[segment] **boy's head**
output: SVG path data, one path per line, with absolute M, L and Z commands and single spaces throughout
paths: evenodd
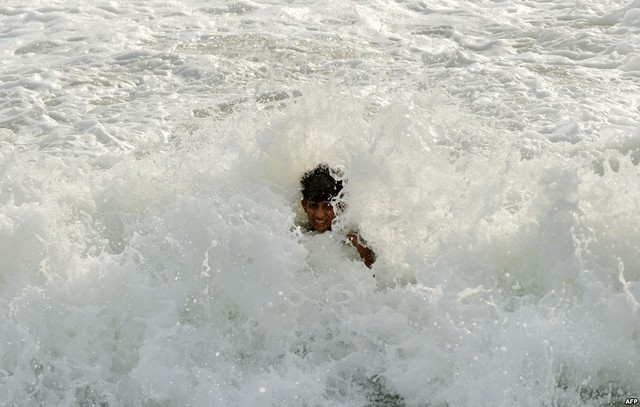
M 342 181 L 337 180 L 333 177 L 329 168 L 326 164 L 320 164 L 315 168 L 305 173 L 301 179 L 301 190 L 303 197 L 301 203 L 308 217 L 310 226 L 313 230 L 321 233 L 331 229 L 332 222 L 336 215 L 333 206 L 332 200 L 338 196 L 343 188 Z

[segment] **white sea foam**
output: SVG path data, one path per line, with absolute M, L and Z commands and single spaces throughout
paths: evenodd
M 640 394 L 639 334 L 640 266 L 636 219 L 640 203 L 639 68 L 638 1 L 490 2 L 486 1 L 246 2 L 65 2 L 4 2 L 0 8 L 0 405 L 137 406 L 356 406 L 613 405 Z M 305 235 L 298 226 L 304 221 L 298 189 L 299 175 L 322 161 L 345 169 L 347 207 L 330 234 Z M 372 271 L 366 268 L 344 240 L 344 230 L 355 227 L 378 255 Z

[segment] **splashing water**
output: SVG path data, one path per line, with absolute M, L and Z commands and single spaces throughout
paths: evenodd
M 633 221 L 640 208 L 640 133 L 638 129 L 639 1 L 527 2 L 435 1 L 289 3 L 272 1 L 203 3 L 185 0 L 170 5 L 157 1 L 87 5 L 79 1 L 21 4 L 12 0 L 0 6 L 0 68 L 0 405 L 137 406 L 352 406 L 617 405 L 640 394 L 640 286 L 639 233 Z M 330 234 L 308 235 L 301 233 L 298 176 L 322 161 L 345 169 L 348 208 Z M 366 268 L 344 242 L 344 229 L 355 226 L 378 255 L 372 271 Z

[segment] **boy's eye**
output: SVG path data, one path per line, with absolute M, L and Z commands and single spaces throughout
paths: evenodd
M 326 203 L 312 202 L 312 201 L 308 203 L 308 207 L 313 210 L 318 210 L 321 206 L 323 210 L 328 211 L 332 210 L 333 208 L 332 204 L 330 203 Z

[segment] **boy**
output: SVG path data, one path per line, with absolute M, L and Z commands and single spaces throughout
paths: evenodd
M 301 178 L 301 190 L 303 197 L 301 201 L 302 206 L 308 218 L 308 230 L 318 233 L 323 233 L 331 230 L 332 223 L 336 216 L 336 212 L 334 209 L 334 203 L 340 196 L 343 186 L 342 181 L 337 180 L 333 177 L 329 168 L 326 164 L 320 164 L 316 168 L 305 173 Z M 357 251 L 365 265 L 370 269 L 375 260 L 375 255 L 373 251 L 367 247 L 360 239 L 357 233 L 351 232 L 347 234 L 347 238 L 351 244 Z M 340 202 L 337 207 L 340 209 Z

